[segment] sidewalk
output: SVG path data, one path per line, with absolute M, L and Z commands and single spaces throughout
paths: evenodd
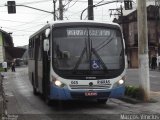
M 134 105 L 138 107 L 139 107 L 139 108 L 144 110 L 153 112 L 158 113 L 160 114 L 160 71 L 159 69 L 153 70 L 150 69 L 149 74 L 150 72 L 150 94 L 151 102 L 147 103 L 138 103 Z M 131 86 L 129 85 L 134 86 L 138 87 L 139 85 L 139 73 L 138 69 L 128 69 L 127 72 L 127 76 L 126 85 Z
M 151 111 L 151 113 L 154 112 L 152 113 L 156 113 L 160 114 L 160 92 L 155 92 L 151 91 L 151 95 L 150 93 L 151 97 L 151 99 L 154 99 L 150 101 L 152 102 L 148 103 L 140 103 L 139 106 L 143 107 L 140 109 L 145 109 L 147 111 Z

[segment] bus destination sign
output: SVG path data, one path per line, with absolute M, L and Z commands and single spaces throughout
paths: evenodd
M 110 32 L 112 31 L 105 29 L 88 29 L 90 30 L 84 29 L 75 29 L 71 28 L 73 29 L 67 29 L 67 36 L 73 36 L 71 37 L 78 36 L 89 36 L 87 35 L 92 36 L 98 37 L 105 36 L 110 36 Z

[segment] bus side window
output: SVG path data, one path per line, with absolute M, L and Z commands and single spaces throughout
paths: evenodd
M 31 58 L 31 39 L 29 39 L 29 43 L 28 52 L 29 58 Z
M 35 38 L 33 38 L 32 41 L 32 57 L 34 60 L 34 56 L 35 46 L 34 47 Z
M 32 59 L 33 59 L 33 39 L 32 37 L 29 41 L 29 58 Z
M 39 51 L 38 56 L 38 60 L 42 60 L 42 33 L 39 37 L 38 48 L 39 50 L 38 53 Z

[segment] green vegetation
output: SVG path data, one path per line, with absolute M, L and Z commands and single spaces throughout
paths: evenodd
M 135 103 L 133 104 L 144 101 L 144 93 L 142 89 L 138 87 L 132 86 L 126 86 L 125 92 L 125 96 L 126 96 L 124 100 L 126 101 L 126 100 L 131 103 Z M 151 98 L 149 101 L 146 102 L 153 103 L 157 102 L 157 101 Z
M 143 98 L 143 94 L 142 90 L 138 87 L 130 86 L 126 86 L 125 93 L 126 96 L 139 100 L 142 100 Z

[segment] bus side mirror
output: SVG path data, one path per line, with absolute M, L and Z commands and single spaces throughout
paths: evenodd
M 47 51 L 48 53 L 49 49 L 49 39 L 44 39 L 43 45 L 44 51 Z
M 124 49 L 126 49 L 125 42 L 124 38 L 123 41 Z
M 49 28 L 45 30 L 45 37 L 48 38 L 51 30 Z

